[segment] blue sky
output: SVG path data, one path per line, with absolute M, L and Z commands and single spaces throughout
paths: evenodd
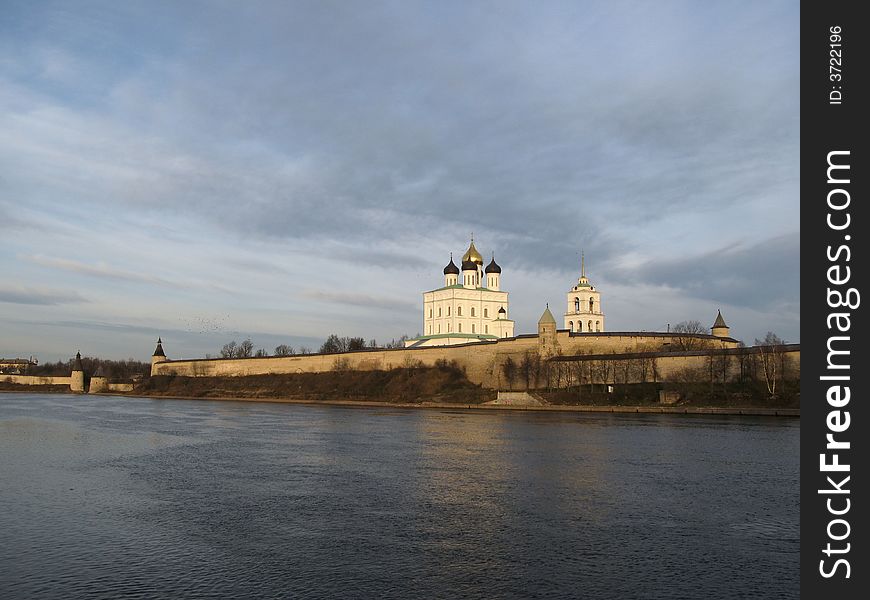
M 317 348 L 329 333 L 385 340 L 421 331 L 421 291 L 440 286 L 449 252 L 463 253 L 472 230 L 481 253 L 497 255 L 518 333 L 532 333 L 546 302 L 561 310 L 585 250 L 588 276 L 601 292 L 609 330 L 658 330 L 689 318 L 710 325 L 720 308 L 735 336 L 750 343 L 771 329 L 789 342 L 799 342 L 799 2 L 21 2 L 4 0 L 0 36 L 0 356 L 38 356 L 43 362 L 83 354 L 147 359 L 159 334 L 171 358 L 215 354 L 226 341 L 248 338 L 269 351 L 280 342 Z

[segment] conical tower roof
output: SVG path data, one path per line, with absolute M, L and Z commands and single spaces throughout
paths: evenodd
M 81 356 L 80 352 L 77 352 L 74 362 L 73 369 L 71 370 L 76 371 L 83 371 L 83 368 L 81 360 Z
M 549 323 L 556 324 L 556 320 L 550 311 L 548 306 L 548 304 L 538 322 L 539 325 Z
M 158 340 L 156 348 L 152 356 L 166 357 L 164 351 L 162 347 L 162 339 L 158 337 Z
M 717 311 L 717 317 L 713 325 L 713 328 L 726 328 L 728 327 L 725 322 L 721 314 L 721 311 Z

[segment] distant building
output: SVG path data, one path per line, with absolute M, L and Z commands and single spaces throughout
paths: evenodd
M 22 375 L 28 373 L 30 368 L 38 365 L 38 361 L 32 356 L 28 359 L 16 358 L 12 359 L 0 358 L 0 373 L 5 374 L 18 374 Z
M 564 315 L 564 328 L 572 332 L 582 333 L 605 332 L 605 316 L 601 308 L 601 294 L 589 281 L 585 273 L 585 257 L 581 252 L 581 273 L 577 282 L 566 295 L 567 301 L 567 309 Z
M 445 286 L 423 293 L 423 335 L 406 341 L 405 347 L 440 346 L 514 337 L 514 323 L 508 316 L 508 292 L 501 290 L 500 281 L 502 270 L 493 257 L 485 268 L 483 258 L 476 248 L 473 238 L 458 267 L 454 262 L 452 253 L 449 264 L 443 269 Z

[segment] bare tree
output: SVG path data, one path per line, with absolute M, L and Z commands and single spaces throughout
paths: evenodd
M 233 340 L 222 347 L 220 354 L 222 358 L 235 358 L 237 355 L 237 341 Z
M 519 364 L 519 371 L 525 383 L 525 386 L 527 390 L 531 389 L 532 383 L 532 377 L 535 372 L 535 367 L 536 359 L 539 364 L 540 358 L 536 352 L 527 351 L 523 356 L 523 357 Z
M 727 392 L 727 385 L 731 368 L 732 358 L 725 350 L 721 350 L 710 356 L 711 363 L 711 367 L 715 372 L 715 378 L 720 379 L 723 392 Z
M 319 352 L 325 354 L 338 353 L 345 352 L 347 349 L 346 338 L 342 338 L 334 334 L 330 334 L 326 340 L 322 345 Z
M 361 337 L 354 337 L 350 338 L 347 338 L 347 351 L 360 351 L 366 349 L 366 344 L 365 340 Z
M 776 397 L 776 392 L 777 380 L 782 378 L 782 367 L 784 352 L 784 341 L 772 332 L 768 332 L 763 340 L 755 339 L 755 345 L 759 347 L 759 358 L 767 390 L 771 397 Z
M 258 358 L 261 358 L 268 357 L 268 355 L 265 349 L 260 348 L 255 352 L 254 356 Z
M 582 403 L 582 393 L 583 381 L 584 365 L 583 361 L 576 360 L 571 362 L 571 369 L 573 377 L 576 381 L 577 385 L 578 397 L 578 403 Z
M 249 337 L 237 346 L 237 357 L 244 358 L 251 357 L 253 353 L 253 344 Z
M 512 385 L 517 373 L 517 365 L 509 355 L 502 365 L 502 370 L 509 387 L 509 390 L 512 390 Z
M 411 338 L 407 334 L 403 334 L 397 339 L 392 339 L 390 342 L 386 343 L 384 347 L 388 349 L 403 348 L 405 347 L 405 341 Z
M 700 334 L 704 335 L 708 334 L 707 328 L 702 325 L 700 321 L 693 320 L 677 323 L 671 330 L 676 336 L 674 339 L 674 345 L 676 350 L 694 350 L 703 348 L 707 346 L 707 341 L 696 336 Z
M 349 358 L 345 357 L 339 357 L 334 360 L 332 368 L 333 371 L 342 372 L 346 372 L 351 370 L 351 363 Z
M 293 355 L 294 351 L 293 347 L 286 344 L 282 344 L 275 347 L 274 356 L 286 356 Z

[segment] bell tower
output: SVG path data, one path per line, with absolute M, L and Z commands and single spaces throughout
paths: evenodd
M 574 333 L 596 333 L 605 331 L 605 316 L 601 308 L 601 294 L 585 275 L 585 255 L 581 251 L 581 274 L 576 283 L 566 294 L 567 305 L 564 317 L 564 328 Z

